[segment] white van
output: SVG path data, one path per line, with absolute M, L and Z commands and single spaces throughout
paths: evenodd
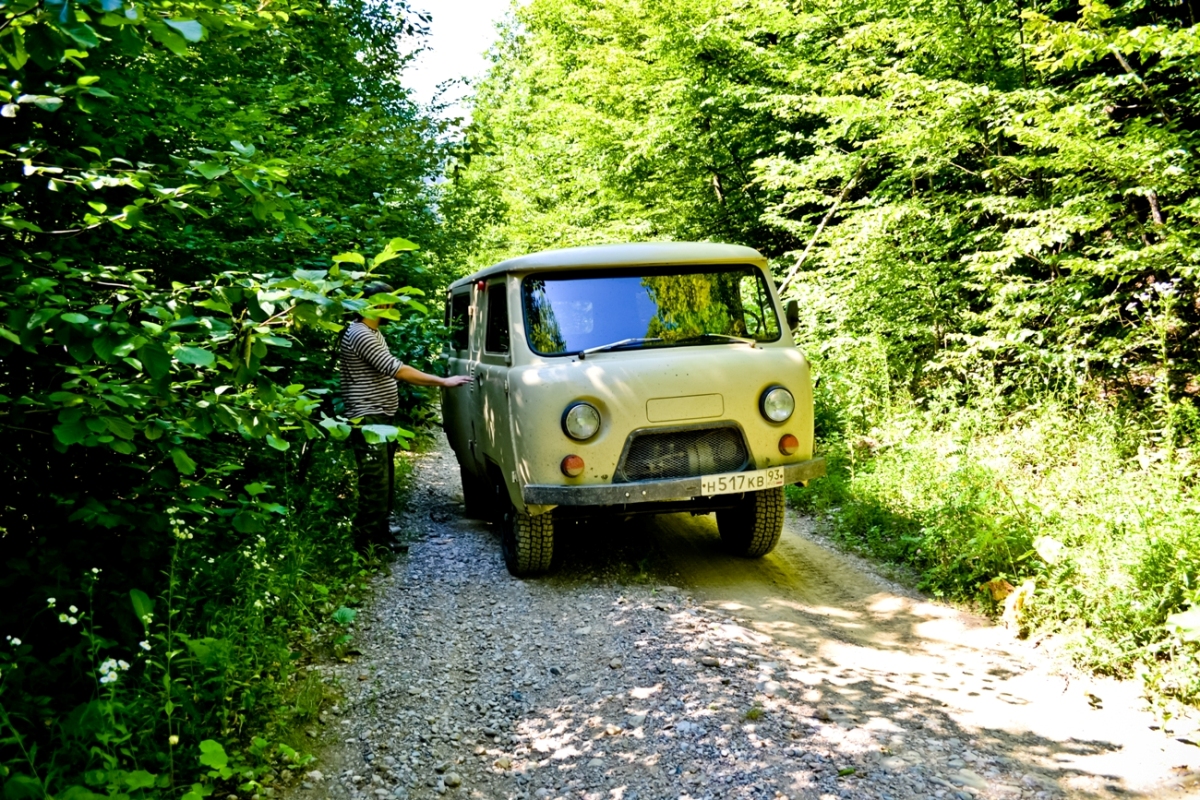
M 763 256 L 751 248 L 721 244 L 646 243 L 587 247 L 548 251 L 505 261 L 451 284 L 446 300 L 447 322 L 456 328 L 449 354 L 450 374 L 474 376 L 469 388 L 443 392 L 443 427 L 460 464 L 467 514 L 500 523 L 505 562 L 513 575 L 532 575 L 550 569 L 556 521 L 606 513 L 715 512 L 721 538 L 733 552 L 754 558 L 767 554 L 778 542 L 784 519 L 784 486 L 824 475 L 824 459 L 813 458 L 812 394 L 808 363 L 796 348 Z

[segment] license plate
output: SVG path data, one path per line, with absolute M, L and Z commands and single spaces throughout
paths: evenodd
M 701 494 L 706 496 L 762 490 L 784 485 L 784 469 L 780 467 L 751 471 L 701 476 Z

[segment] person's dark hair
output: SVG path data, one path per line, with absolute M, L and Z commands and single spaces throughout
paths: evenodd
M 382 281 L 374 281 L 367 284 L 363 287 L 363 298 L 369 298 L 377 294 L 393 292 L 394 288 L 388 284 Z

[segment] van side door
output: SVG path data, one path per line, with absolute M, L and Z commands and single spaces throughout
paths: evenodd
M 511 360 L 509 313 L 509 288 L 504 275 L 486 285 L 482 324 L 482 349 L 475 375 L 480 404 L 476 412 L 479 422 L 480 446 L 486 459 L 498 467 L 505 483 L 509 483 L 515 465 L 512 441 L 508 383 Z
M 446 298 L 446 322 L 452 331 L 446 352 L 449 376 L 473 374 L 473 358 L 471 346 L 473 319 L 471 304 L 471 286 L 456 287 Z M 443 390 L 441 394 L 442 406 L 442 424 L 449 443 L 462 465 L 470 464 L 476 460 L 472 450 L 473 436 L 472 392 L 468 389 Z

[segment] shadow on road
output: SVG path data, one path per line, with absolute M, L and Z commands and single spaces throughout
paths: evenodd
M 556 572 L 543 583 L 562 592 L 588 582 L 678 587 L 696 599 L 702 614 L 672 614 L 673 635 L 655 643 L 676 669 L 696 671 L 695 680 L 750 684 L 753 700 L 734 691 L 727 702 L 693 709 L 689 717 L 707 731 L 712 720 L 742 720 L 751 707 L 796 723 L 791 736 L 818 734 L 845 748 L 846 761 L 862 769 L 881 768 L 942 782 L 951 794 L 975 783 L 1001 797 L 1063 792 L 1076 797 L 1159 796 L 1173 782 L 1172 798 L 1181 796 L 1169 762 L 1191 755 L 1147 728 L 1152 720 L 1140 711 L 1134 688 L 1106 684 L 1110 708 L 1092 708 L 1082 688 L 1033 664 L 1028 645 L 1014 642 L 984 619 L 887 588 L 856 565 L 790 529 L 774 553 L 754 561 L 724 553 L 712 518 L 680 515 L 602 520 L 564 526 L 556 544 Z M 752 733 L 749 740 L 756 750 L 784 745 Z M 730 737 L 716 730 L 712 745 L 728 748 Z M 711 670 L 696 667 L 703 658 L 716 658 L 721 666 Z M 945 763 L 917 754 L 946 751 Z

